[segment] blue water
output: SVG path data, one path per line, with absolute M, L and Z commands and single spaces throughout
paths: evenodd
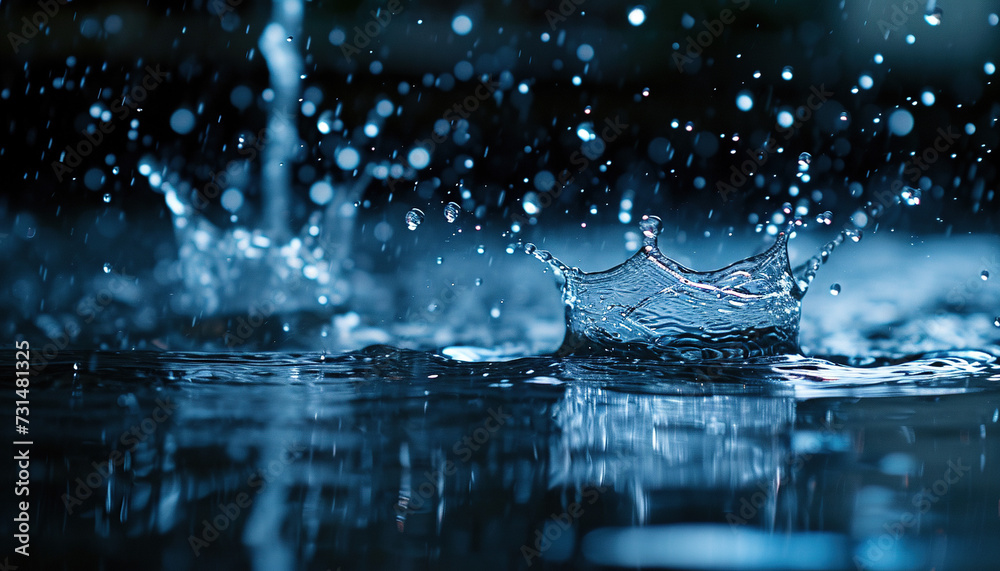
M 1000 372 L 986 354 L 936 357 L 861 370 L 811 358 L 780 357 L 709 365 L 673 364 L 612 357 L 526 358 L 486 363 L 456 361 L 439 354 L 374 346 L 364 351 L 339 355 L 256 353 L 235 354 L 66 352 L 35 376 L 31 419 L 33 563 L 41 568 L 340 569 L 480 568 L 859 569 L 993 569 L 999 556 L 1000 441 L 997 437 Z M 1 525 L 5 538 L 12 534 L 9 518 Z

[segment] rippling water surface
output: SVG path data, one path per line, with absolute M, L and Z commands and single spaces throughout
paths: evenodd
M 75 352 L 51 362 L 38 377 L 32 418 L 35 542 L 46 547 L 31 556 L 43 568 L 352 569 L 475 568 L 864 569 L 993 569 L 1000 555 L 995 539 L 1000 531 L 1000 441 L 997 436 L 1000 370 L 986 353 L 955 352 L 855 368 L 815 358 L 787 356 L 696 364 L 675 364 L 617 357 L 535 357 L 489 362 L 460 361 L 438 354 L 376 346 L 350 354 L 215 354 Z M 476 349 L 446 348 L 453 357 L 475 359 Z

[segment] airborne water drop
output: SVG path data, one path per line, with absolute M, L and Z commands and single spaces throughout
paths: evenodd
M 424 213 L 420 210 L 416 208 L 413 208 L 406 213 L 405 217 L 405 221 L 408 229 L 412 231 L 417 229 L 417 227 L 424 221 Z
M 448 223 L 453 223 L 457 221 L 461 212 L 459 205 L 454 202 L 449 202 L 444 208 L 443 212 L 445 218 Z

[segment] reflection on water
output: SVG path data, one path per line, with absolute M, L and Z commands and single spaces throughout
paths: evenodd
M 259 569 L 561 568 L 786 569 L 991 569 L 1000 554 L 995 538 L 1000 532 L 997 423 L 1000 397 L 990 363 L 945 383 L 945 390 L 895 379 L 875 399 L 822 389 L 823 381 L 805 399 L 796 383 L 776 382 L 774 362 L 712 370 L 609 360 L 533 358 L 500 363 L 459 363 L 422 353 L 395 353 L 386 361 L 383 347 L 341 356 L 105 354 L 68 353 L 38 376 L 33 408 L 33 561 L 45 567 Z M 1 532 L 13 533 L 6 517 Z

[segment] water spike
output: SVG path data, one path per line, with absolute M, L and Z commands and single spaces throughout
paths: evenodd
M 828 261 L 831 253 L 849 237 L 854 243 L 860 241 L 862 233 L 860 229 L 852 228 L 848 228 L 843 230 L 832 240 L 824 245 L 818 253 L 799 266 L 795 268 L 792 272 L 798 286 L 798 291 L 792 293 L 797 298 L 802 300 L 820 267 Z
M 662 223 L 660 218 L 656 216 L 646 215 L 643 216 L 639 224 L 640 229 L 643 235 L 644 245 L 655 249 L 657 246 L 657 238 L 662 228 Z
M 535 244 L 529 242 L 525 244 L 524 249 L 525 253 L 533 256 L 540 261 L 549 265 L 554 269 L 567 274 L 573 270 L 570 268 L 557 259 L 548 250 L 541 250 L 536 247 Z

